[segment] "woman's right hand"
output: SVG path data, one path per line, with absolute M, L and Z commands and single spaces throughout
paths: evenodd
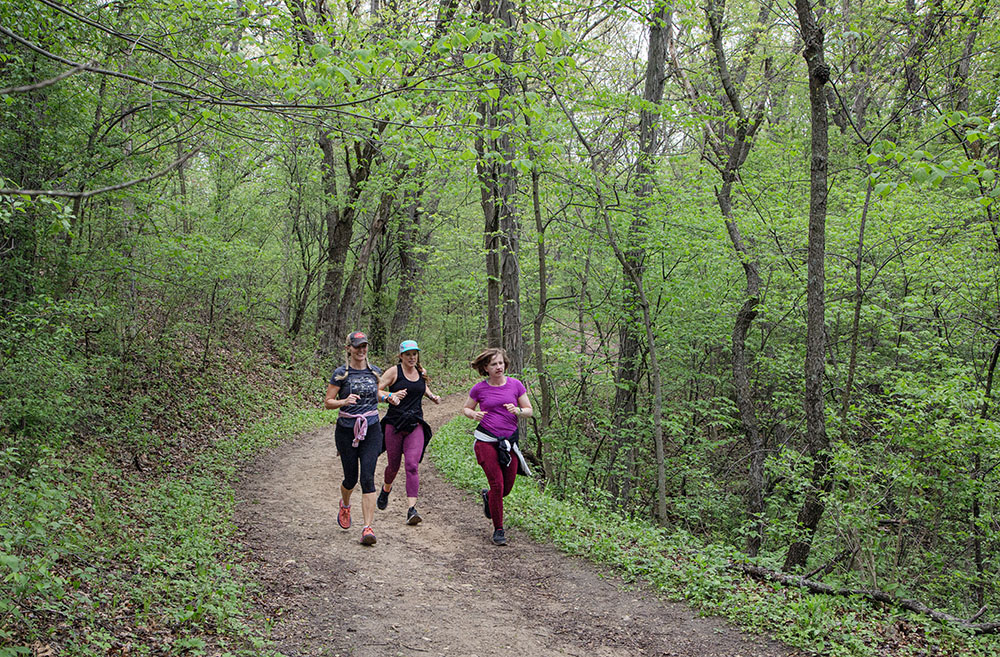
M 360 398 L 358 394 L 352 393 L 344 398 L 345 404 L 343 405 L 347 406 L 354 405 Z
M 481 410 L 471 410 L 471 414 L 468 416 L 470 417 L 480 423 L 486 416 L 486 412 Z

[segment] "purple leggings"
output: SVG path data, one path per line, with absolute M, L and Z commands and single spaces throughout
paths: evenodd
M 505 468 L 501 467 L 498 458 L 498 451 L 496 443 L 476 440 L 474 446 L 475 455 L 487 478 L 490 491 L 488 497 L 491 517 L 495 529 L 503 529 L 503 498 L 510 493 L 513 488 L 519 464 L 518 458 L 513 454 L 509 465 Z
M 424 432 L 423 427 L 419 425 L 407 434 L 399 434 L 393 425 L 385 424 L 384 429 L 384 437 L 387 456 L 387 463 L 384 476 L 385 483 L 392 484 L 400 468 L 401 459 L 405 456 L 405 484 L 407 497 L 417 497 L 419 490 L 419 462 L 424 446 Z

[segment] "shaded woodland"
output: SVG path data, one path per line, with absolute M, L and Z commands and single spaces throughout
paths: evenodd
M 613 2 L 441 2 L 7 0 L 0 8 L 0 474 L 0 578 L 11 582 L 31 559 L 45 559 L 45 534 L 13 519 L 38 513 L 42 481 L 95 455 L 126 477 L 163 473 L 208 445 L 234 420 L 318 402 L 321 383 L 342 356 L 345 336 L 357 326 L 369 332 L 378 365 L 393 363 L 399 339 L 417 338 L 425 364 L 452 382 L 469 375 L 468 362 L 486 344 L 506 347 L 538 410 L 523 439 L 547 491 L 736 548 L 761 571 L 912 600 L 979 631 L 996 631 L 1000 618 L 1000 419 L 994 382 L 1000 351 L 1000 31 L 1000 3 L 989 0 Z M 23 633 L 36 579 L 0 605 L 0 632 Z M 92 519 L 101 508 L 67 502 L 64 511 Z M 72 580 L 58 554 L 47 567 Z

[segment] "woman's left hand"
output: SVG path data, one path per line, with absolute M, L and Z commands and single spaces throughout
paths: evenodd
M 510 403 L 506 403 L 508 404 L 504 404 L 505 409 L 511 413 L 515 415 L 519 415 L 520 408 L 516 404 Z

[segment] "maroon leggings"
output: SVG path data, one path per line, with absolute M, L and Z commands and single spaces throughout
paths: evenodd
M 477 460 L 486 475 L 489 486 L 489 506 L 494 529 L 503 529 L 503 498 L 510 493 L 513 488 L 519 464 L 518 458 L 513 453 L 510 464 L 506 468 L 502 468 L 498 460 L 497 444 L 476 440 L 474 447 Z
M 417 498 L 419 489 L 419 462 L 424 446 L 424 431 L 422 426 L 418 424 L 414 429 L 407 434 L 400 435 L 393 425 L 385 424 L 384 429 L 384 434 L 387 457 L 387 463 L 384 474 L 385 484 L 392 484 L 400 468 L 401 459 L 405 456 L 405 484 L 407 497 Z

